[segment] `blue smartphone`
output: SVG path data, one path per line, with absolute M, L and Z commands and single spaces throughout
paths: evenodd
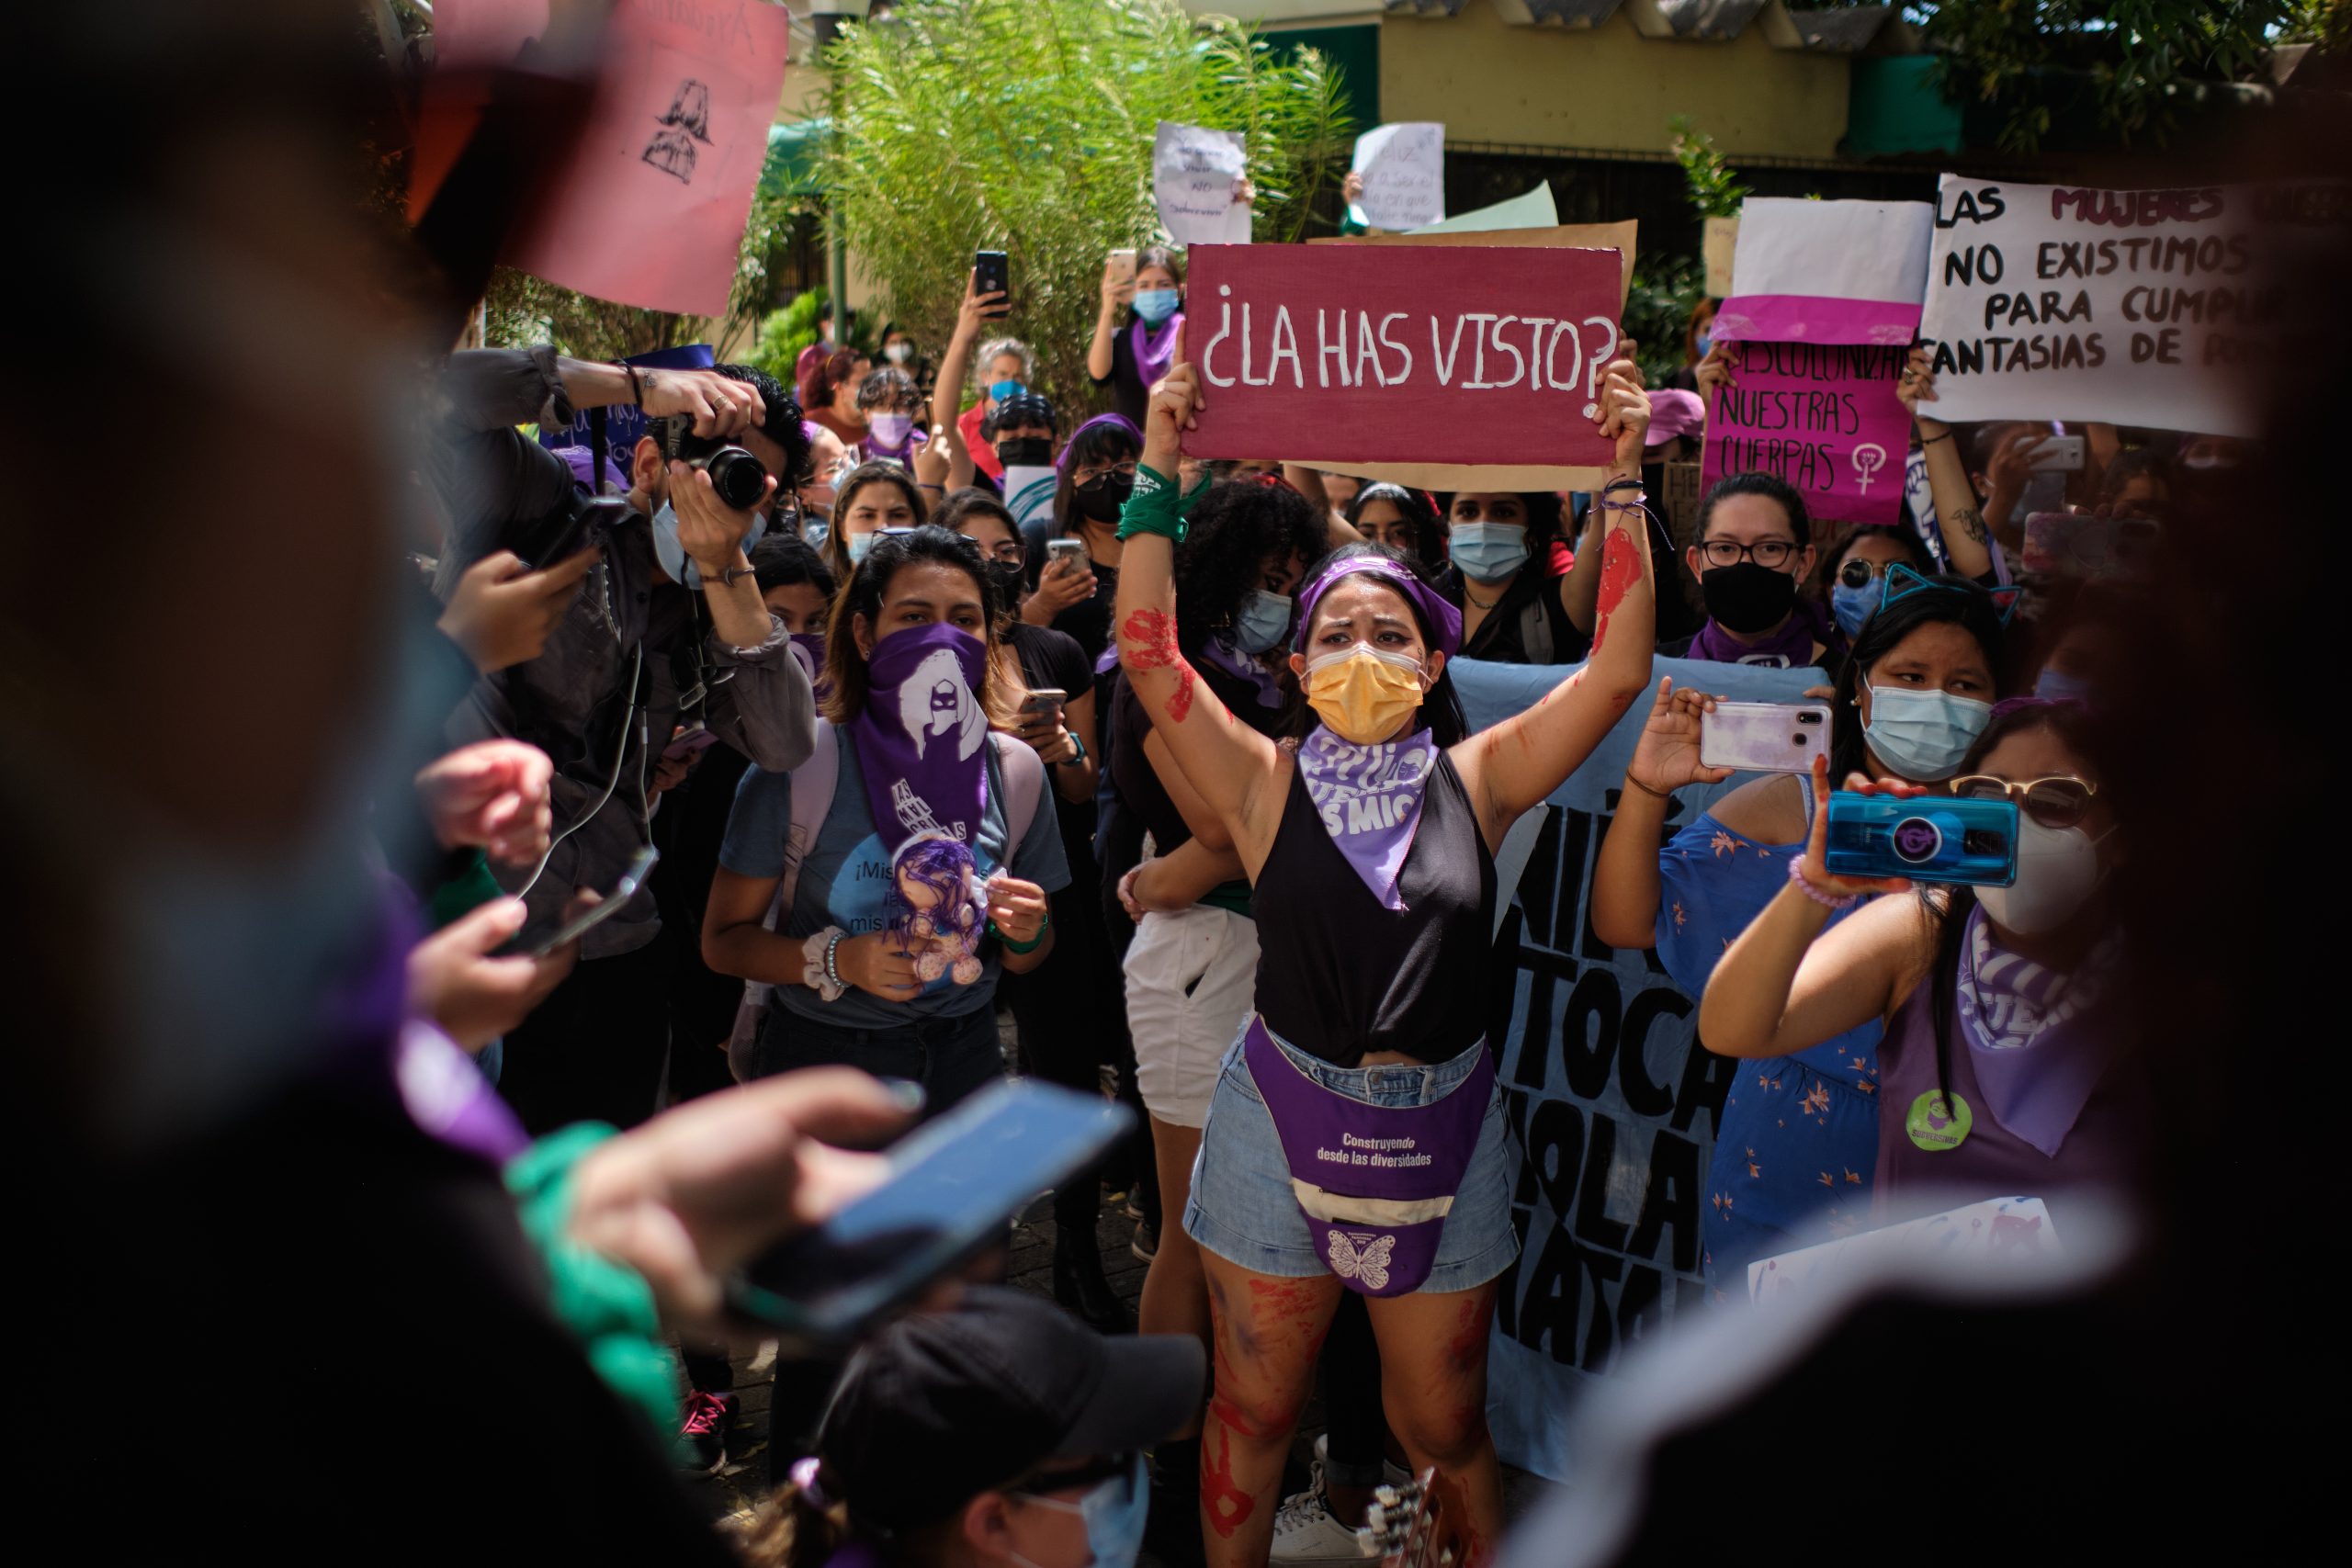
M 888 1150 L 890 1173 L 882 1185 L 845 1206 L 819 1227 L 792 1237 L 750 1265 L 728 1285 L 728 1302 L 737 1314 L 773 1331 L 797 1354 L 839 1351 L 974 1257 L 1008 1241 L 1007 1226 L 1030 1201 L 1088 1167 L 1130 1129 L 1134 1117 L 1124 1106 L 1099 1097 L 1022 1080 L 991 1087 L 909 1135 Z
M 1826 869 L 1833 875 L 1860 878 L 1904 877 L 1917 881 L 2009 886 L 2016 877 L 2019 814 L 2016 801 L 1932 796 L 1901 797 L 1837 791 L 1829 796 L 1825 851 Z

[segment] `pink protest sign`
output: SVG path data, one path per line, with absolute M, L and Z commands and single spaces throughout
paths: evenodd
M 568 288 L 647 309 L 707 316 L 725 312 L 745 224 L 783 85 L 789 18 L 784 7 L 753 0 L 616 0 L 608 27 L 601 86 L 589 120 L 556 179 L 556 192 L 526 231 L 516 234 L 501 259 Z
M 1900 522 L 1910 417 L 1894 392 L 1907 350 L 1897 345 L 1745 343 L 1733 344 L 1735 384 L 1718 389 L 1708 416 L 1702 481 L 1708 490 L 1726 475 L 1757 469 L 1777 475 L 1797 489 L 1814 519 L 1890 525 Z
M 1195 457 L 1418 464 L 1594 466 L 1608 462 L 1612 446 L 1596 432 L 1601 375 L 1620 344 L 1621 266 L 1615 250 L 1487 247 L 1200 245 L 1192 248 L 1184 349 L 1198 371 L 1204 405 L 1184 446 Z

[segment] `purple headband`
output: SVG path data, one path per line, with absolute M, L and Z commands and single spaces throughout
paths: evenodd
M 1302 630 L 1308 626 L 1317 603 L 1332 585 L 1347 575 L 1369 571 L 1385 577 L 1419 607 L 1434 632 L 1438 649 L 1451 658 L 1458 651 L 1461 639 L 1461 613 L 1408 567 L 1386 557 L 1366 554 L 1345 557 L 1324 570 L 1301 591 L 1297 598 L 1296 626 Z
M 1142 433 L 1133 423 L 1123 415 L 1114 412 L 1098 415 L 1085 422 L 1074 432 L 1057 460 L 1056 467 L 1057 473 L 1067 474 L 1072 466 L 1072 454 L 1087 433 L 1100 426 L 1114 426 L 1130 438 L 1139 455 L 1144 445 Z

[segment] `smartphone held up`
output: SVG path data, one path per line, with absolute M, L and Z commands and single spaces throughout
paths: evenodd
M 1828 796 L 1824 863 L 1832 875 L 1861 879 L 1894 877 L 1921 882 L 2008 886 L 2016 880 L 2020 813 L 2015 800 L 1881 795 L 1839 791 Z

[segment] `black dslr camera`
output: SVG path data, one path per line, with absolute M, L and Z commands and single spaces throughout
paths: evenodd
M 665 455 L 707 472 L 718 498 L 738 512 L 758 505 L 765 491 L 766 470 L 763 463 L 748 450 L 721 437 L 695 435 L 689 419 L 672 417 L 660 441 Z

